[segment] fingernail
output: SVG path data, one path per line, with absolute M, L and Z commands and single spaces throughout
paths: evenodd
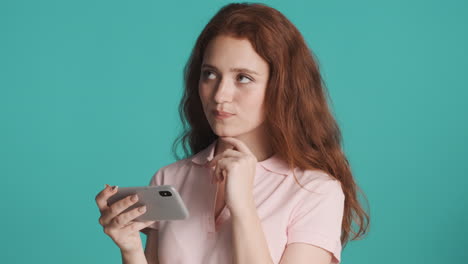
M 111 189 L 111 191 L 114 191 L 118 189 L 118 186 L 113 186 Z
M 138 209 L 140 212 L 145 212 L 146 210 L 146 206 L 143 206 Z
M 132 196 L 131 199 L 134 203 L 135 202 L 138 200 L 138 196 L 136 194 Z

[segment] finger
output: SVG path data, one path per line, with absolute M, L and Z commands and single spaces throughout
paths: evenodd
M 223 177 L 222 181 L 226 180 L 227 178 L 227 172 L 225 169 L 223 172 Z
M 210 169 L 211 184 L 217 183 L 216 179 L 215 178 L 215 174 L 213 169 Z
M 107 184 L 105 184 L 106 186 L 103 190 L 96 195 L 95 200 L 98 207 L 101 212 L 101 214 L 104 210 L 108 209 L 108 206 L 107 201 L 109 197 L 115 194 L 118 188 L 118 186 L 115 186 L 111 187 Z
M 110 222 L 114 220 L 113 219 L 119 215 L 125 210 L 134 204 L 138 202 L 138 197 L 135 193 L 135 195 L 129 195 L 112 204 L 106 211 L 101 218 L 102 218 L 102 222 L 106 223 L 105 224 Z M 132 200 L 135 198 L 136 196 L 136 200 Z
M 114 217 L 111 222 L 109 226 L 112 228 L 115 228 L 120 229 L 125 227 L 130 224 L 131 224 L 132 219 L 133 220 L 137 217 L 144 214 L 146 211 L 146 206 L 139 206 L 141 207 L 134 208 L 128 212 L 122 213 Z
M 147 227 L 156 222 L 157 221 L 152 221 L 136 222 L 137 221 L 133 222 L 127 226 L 123 228 L 123 231 L 126 232 L 130 233 L 132 232 L 139 231 Z
M 222 170 L 225 170 L 219 165 L 216 166 L 216 167 L 213 175 L 214 179 L 217 183 L 220 182 L 220 175 L 219 175 Z
M 231 149 L 227 149 L 213 158 L 213 159 L 204 166 L 209 167 L 211 167 L 215 165 L 220 159 L 228 157 L 241 157 L 242 155 L 241 153 L 235 150 Z
M 213 157 L 213 159 L 205 164 L 206 167 L 212 167 L 216 164 L 218 160 L 224 157 L 226 153 L 227 152 L 232 149 L 229 149 L 225 150 L 221 153 Z
M 213 181 L 216 183 L 223 183 L 227 176 L 227 171 L 224 169 L 222 169 L 218 174 L 217 176 L 213 176 Z
M 213 183 L 219 183 L 220 181 L 220 175 L 219 177 L 220 171 L 224 171 L 224 169 L 217 169 L 216 167 L 212 174 L 212 179 Z
M 224 181 L 226 175 L 230 168 L 232 163 L 237 160 L 239 159 L 235 157 L 228 157 L 230 158 L 225 158 L 219 161 L 215 169 L 215 177 L 217 181 L 222 182 Z
M 222 140 L 231 144 L 235 147 L 235 149 L 242 153 L 254 155 L 244 142 L 238 139 L 231 137 L 221 137 L 221 141 Z

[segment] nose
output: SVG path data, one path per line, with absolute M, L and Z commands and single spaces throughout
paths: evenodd
M 230 83 L 225 79 L 227 78 L 222 78 L 219 82 L 216 89 L 215 90 L 214 99 L 216 103 L 220 104 L 226 101 L 231 101 L 232 99 L 232 87 Z

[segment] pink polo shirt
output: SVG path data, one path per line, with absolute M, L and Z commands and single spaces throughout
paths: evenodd
M 340 263 L 341 245 L 340 238 L 344 204 L 344 195 L 339 182 L 322 171 L 316 170 L 308 170 L 302 171 L 296 168 L 295 173 L 299 181 L 309 192 L 297 184 L 287 164 L 276 155 L 257 163 L 253 189 L 254 200 L 273 262 L 278 264 L 287 245 L 296 242 L 305 243 L 320 247 L 332 253 L 332 263 Z M 185 264 L 192 263 L 215 264 L 224 264 L 231 263 L 232 255 L 232 240 L 231 219 L 229 209 L 225 206 L 218 218 L 214 220 L 216 185 L 210 183 L 209 169 L 201 166 L 213 158 L 216 140 L 205 149 L 190 157 L 165 166 L 158 170 L 151 179 L 150 185 L 172 185 L 177 189 L 185 203 L 190 214 L 189 218 L 185 220 L 163 221 L 156 222 L 149 227 L 159 230 L 158 251 L 160 264 Z

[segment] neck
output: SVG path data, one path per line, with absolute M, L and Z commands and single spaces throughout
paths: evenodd
M 268 141 L 268 137 L 263 135 L 262 136 L 248 135 L 242 135 L 232 137 L 242 141 L 250 150 L 255 156 L 259 162 L 267 159 L 274 154 L 271 145 Z M 232 145 L 222 140 L 221 136 L 217 141 L 214 154 L 215 156 L 219 154 L 232 147 Z

